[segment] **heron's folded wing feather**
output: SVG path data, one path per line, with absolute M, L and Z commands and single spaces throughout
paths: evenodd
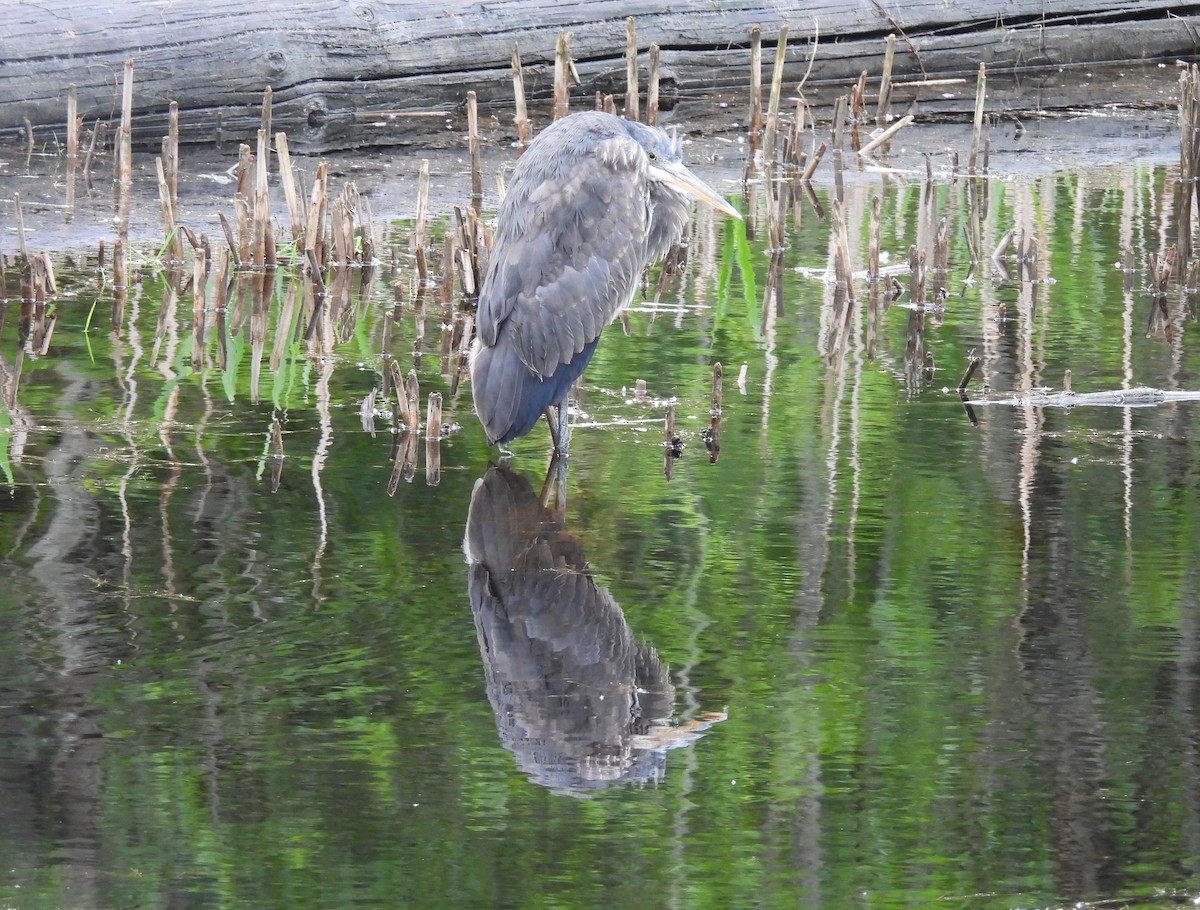
M 529 187 L 517 187 L 519 195 L 507 201 L 501 220 L 505 229 L 498 233 L 491 262 L 480 295 L 478 330 L 483 344 L 495 345 L 502 329 L 508 333 L 523 362 L 541 377 L 551 375 L 560 364 L 567 363 L 593 340 L 631 298 L 646 262 L 648 199 L 643 170 L 587 154 Z

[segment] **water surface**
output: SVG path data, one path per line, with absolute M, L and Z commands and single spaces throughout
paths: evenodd
M 1073 390 L 1198 390 L 1194 291 L 1173 280 L 1165 299 L 1150 294 L 1149 259 L 1176 241 L 1177 173 L 1164 151 L 1105 166 L 999 158 L 973 191 L 941 143 L 966 150 L 966 129 L 906 141 L 912 155 L 900 173 L 849 167 L 843 195 L 857 299 L 848 303 L 832 278 L 832 179 L 817 181 L 815 196 L 753 176 L 741 201 L 749 229 L 701 211 L 690 226 L 687 269 L 656 299 L 657 269 L 622 327 L 607 330 L 581 392 L 563 512 L 539 506 L 548 442 L 541 426 L 497 470 L 442 341 L 458 305 L 443 313 L 434 287 L 417 309 L 407 222 L 376 211 L 382 263 L 360 269 L 320 309 L 293 271 L 234 277 L 223 315 L 211 279 L 198 302 L 186 276 L 146 261 L 120 310 L 93 248 L 58 256 L 57 322 L 44 355 L 21 345 L 17 273 L 7 270 L 0 351 L 5 409 L 0 410 L 0 623 L 0 904 L 13 907 L 1043 907 L 1120 898 L 1137 907 L 1195 892 L 1200 851 L 1200 515 L 1197 404 L 1068 408 L 994 403 L 1071 380 Z M 403 470 L 385 397 L 363 429 L 362 405 L 392 360 L 442 396 L 449 435 Z M 950 240 L 947 272 L 929 275 L 928 309 L 913 309 L 908 248 L 928 249 L 943 215 Z M 883 264 L 902 291 L 889 308 L 866 279 L 872 195 L 880 196 Z M 725 367 L 719 458 L 712 463 L 704 443 L 714 362 Z M 770 187 L 786 195 L 785 245 L 773 268 L 765 237 Z M 1113 147 L 1146 144 L 1145 127 L 1116 116 L 1101 133 Z M 672 400 L 684 451 L 665 474 L 662 421 Z M 1036 242 L 1036 258 L 990 256 L 1010 227 Z M 955 390 L 974 351 L 973 422 Z

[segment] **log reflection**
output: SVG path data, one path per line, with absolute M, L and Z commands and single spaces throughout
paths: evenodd
M 664 777 L 666 750 L 692 742 L 705 723 L 674 729 L 669 724 L 676 695 L 668 672 L 654 649 L 636 640 L 619 605 L 591 576 L 579 541 L 568 532 L 564 522 L 543 507 L 528 480 L 504 465 L 490 467 L 474 487 L 463 546 L 470 565 L 468 587 L 488 693 L 502 742 L 532 782 L 563 794 L 582 795 L 623 782 L 656 783 Z

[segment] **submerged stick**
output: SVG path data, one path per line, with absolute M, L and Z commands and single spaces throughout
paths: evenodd
M 897 121 L 868 143 L 861 147 L 859 154 L 863 156 L 867 156 L 877 148 L 890 140 L 897 132 L 910 124 L 915 120 L 914 116 L 910 114 Z
M 968 386 L 980 362 L 980 359 L 973 348 L 968 355 L 968 366 L 958 386 L 957 390 L 960 394 L 964 392 Z

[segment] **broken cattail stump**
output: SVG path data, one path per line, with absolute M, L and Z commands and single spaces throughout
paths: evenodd
M 560 30 L 557 37 L 555 59 L 553 91 L 554 108 L 553 113 L 553 119 L 557 120 L 566 115 L 569 109 L 569 92 L 568 83 L 572 64 L 568 47 L 567 36 L 565 32 Z
M 834 153 L 840 155 L 844 149 L 844 138 L 845 126 L 848 104 L 848 99 L 846 95 L 841 95 L 835 100 L 831 134 L 831 146 Z
M 122 103 L 121 132 L 119 150 L 119 179 L 122 184 L 128 185 L 132 183 L 132 147 L 131 142 L 132 122 L 133 77 L 134 65 L 133 59 L 126 59 L 124 66 L 124 77 L 122 87 Z
M 28 261 L 28 250 L 21 201 L 19 193 L 14 193 L 13 197 L 18 239 L 18 249 L 21 259 L 22 265 Z
M 218 213 L 218 219 L 223 231 L 230 254 L 234 257 L 235 261 L 238 259 L 238 246 L 231 227 L 224 213 Z
M 270 214 L 268 198 L 268 165 L 270 154 L 269 133 L 260 128 L 257 135 L 256 177 L 253 199 L 252 244 L 252 261 L 255 267 L 261 269 L 265 267 L 266 261 L 268 241 L 272 240 L 270 226 Z M 264 115 L 269 121 L 269 103 L 264 100 Z M 267 98 L 271 90 L 267 88 Z
M 90 185 L 91 179 L 91 167 L 101 131 L 101 122 L 98 118 L 93 125 L 89 142 L 89 146 L 84 158 L 83 169 L 83 176 L 85 181 Z
M 166 235 L 164 246 L 172 262 L 179 262 L 183 261 L 183 247 L 181 234 L 177 227 L 169 183 L 165 173 L 164 159 L 160 156 L 156 158 L 156 167 L 160 202 Z
M 78 158 L 79 150 L 79 127 L 77 93 L 76 85 L 72 82 L 68 87 L 67 107 L 66 142 L 68 158 L 73 160 Z
M 774 161 L 777 154 L 776 142 L 779 123 L 781 92 L 787 45 L 788 25 L 782 24 L 777 37 L 776 51 L 766 123 L 766 127 L 763 147 L 764 159 Z
M 524 88 L 522 67 L 518 47 L 514 44 L 512 58 L 512 71 L 515 106 L 514 124 L 518 133 L 519 152 L 522 152 L 531 139 L 531 124 L 528 116 Z
M 646 122 L 650 125 L 656 125 L 659 106 L 660 82 L 660 47 L 656 42 L 649 45 L 648 54 L 649 76 L 647 94 L 647 111 Z
M 325 226 L 328 201 L 327 176 L 327 163 L 323 161 L 317 165 L 312 188 L 309 211 L 304 233 L 306 253 L 310 251 L 314 253 L 318 263 L 324 265 L 326 256 Z
M 866 118 L 865 103 L 868 75 L 868 71 L 864 69 L 860 73 L 859 78 L 851 92 L 849 102 L 849 115 L 852 125 Z
M 360 260 L 364 265 L 371 266 L 377 263 L 376 252 L 376 244 L 372 210 L 368 199 L 356 192 L 358 209 L 358 225 L 356 229 L 356 235 L 359 241 Z M 365 269 L 363 274 L 364 280 L 368 273 Z
M 804 100 L 797 97 L 795 110 L 790 128 L 785 138 L 782 159 L 787 166 L 802 167 L 806 156 L 803 150 L 803 141 L 805 114 Z
M 458 257 L 460 285 L 463 295 L 463 308 L 472 310 L 477 306 L 478 288 L 480 232 L 480 221 L 477 209 L 469 208 L 464 211 L 461 206 L 455 205 L 455 213 L 458 229 L 458 235 L 455 247 Z
M 403 387 L 406 403 L 403 413 L 405 420 L 405 429 L 414 436 L 419 432 L 420 418 L 420 396 L 419 383 L 416 370 L 412 368 L 409 372 Z
M 896 38 L 895 34 L 889 34 L 885 40 L 885 54 L 878 98 L 878 105 L 876 115 L 876 124 L 882 128 L 890 117 L 892 86 L 891 78 L 894 60 Z
M 419 172 L 417 203 L 417 207 L 411 243 L 417 257 L 418 273 L 419 280 L 423 283 L 428 279 L 424 252 L 430 176 L 429 159 L 422 159 Z
M 986 91 L 986 64 L 981 62 L 978 71 L 976 91 L 976 97 L 971 146 L 968 162 L 969 173 L 975 174 L 977 165 L 983 119 Z
M 279 158 L 280 176 L 288 211 L 292 240 L 298 247 L 301 242 L 304 231 L 304 220 L 287 138 L 285 132 L 281 131 L 275 134 L 276 150 Z
M 627 87 L 625 101 L 624 115 L 626 119 L 636 121 L 640 120 L 639 100 L 640 92 L 637 56 L 638 56 L 635 24 L 633 17 L 626 17 L 626 77 Z
M 762 87 L 761 66 L 761 28 L 756 25 L 751 29 L 750 38 L 751 59 L 750 64 L 750 109 L 748 117 L 749 131 L 750 158 L 753 158 L 758 149 L 763 125 L 762 99 L 761 94 Z
M 1072 377 L 1072 373 L 1070 369 L 1066 369 L 1063 374 L 1062 385 L 1062 392 L 1065 394 L 1073 394 L 1071 381 Z
M 169 105 L 168 118 L 168 134 L 164 141 L 164 164 L 166 168 L 166 176 L 173 204 L 178 198 L 179 158 L 179 109 L 177 101 L 171 101 Z
M 479 129 L 477 97 L 476 92 L 472 90 L 467 92 L 468 137 L 471 180 L 471 191 L 472 207 L 479 211 L 482 207 L 482 195 L 481 144 Z
M 272 135 L 271 127 L 272 121 L 272 88 L 268 85 L 264 90 L 261 107 L 260 120 L 261 135 L 268 137 Z M 270 148 L 269 143 L 264 147 L 260 141 L 260 151 L 259 158 L 263 163 L 263 167 L 269 171 Z
M 740 395 L 745 395 L 747 391 L 746 386 L 748 375 L 748 364 L 744 363 L 740 367 L 736 382 Z
M 876 149 L 888 142 L 898 132 L 905 127 L 912 123 L 915 119 L 913 115 L 907 115 L 897 121 L 873 139 L 861 147 L 859 154 L 863 156 L 868 156 Z

